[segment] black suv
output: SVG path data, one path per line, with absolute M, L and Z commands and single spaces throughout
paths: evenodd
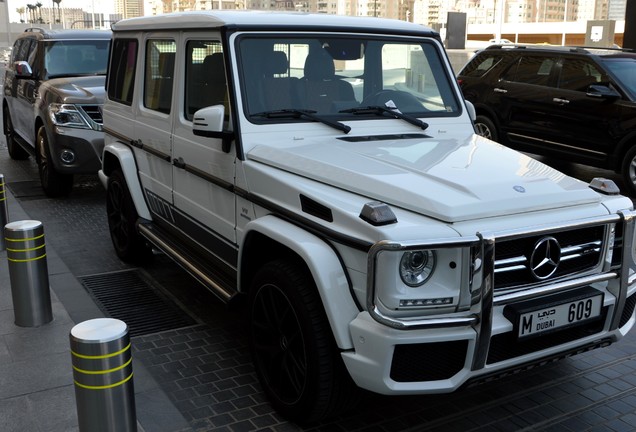
M 475 125 L 478 133 L 515 149 L 612 170 L 621 173 L 631 195 L 636 194 L 636 53 L 625 50 L 617 50 L 573 47 L 494 45 L 478 52 L 458 74 L 459 83 L 466 99 L 475 105 L 477 116 Z
M 3 112 L 3 128 L 10 156 L 14 159 L 26 159 L 31 153 L 36 157 L 42 186 L 47 195 L 53 197 L 67 195 L 73 187 L 73 174 L 96 173 L 101 165 L 101 154 L 104 143 L 102 128 L 102 110 L 106 69 L 111 31 L 96 31 L 27 29 L 14 43 L 10 60 L 5 73 L 2 108 Z

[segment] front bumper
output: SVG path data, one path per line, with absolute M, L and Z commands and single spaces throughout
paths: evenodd
M 622 338 L 634 326 L 634 306 L 636 302 L 636 287 L 632 287 L 628 293 L 627 303 L 621 315 L 621 326 L 613 330 L 609 329 L 615 308 L 615 298 L 609 294 L 605 296 L 602 320 L 536 338 L 528 342 L 517 342 L 513 332 L 513 324 L 503 316 L 503 306 L 494 308 L 492 331 L 485 366 L 477 368 L 473 367 L 477 354 L 477 333 L 472 326 L 447 327 L 407 331 L 391 328 L 378 323 L 366 312 L 362 312 L 349 326 L 355 349 L 343 353 L 342 357 L 352 377 L 358 386 L 380 394 L 411 394 L 446 393 L 454 391 L 469 381 L 483 379 L 586 350 L 610 344 Z
M 104 145 L 104 132 L 90 129 L 84 129 L 61 127 L 54 127 L 52 135 L 49 140 L 51 160 L 57 172 L 69 174 L 95 174 L 101 167 L 101 157 Z M 69 151 L 73 159 L 69 162 Z
M 478 302 L 467 312 L 436 317 L 426 316 L 419 319 L 397 319 L 386 316 L 374 305 L 373 296 L 369 296 L 367 310 L 359 314 L 348 326 L 354 346 L 353 350 L 341 353 L 345 363 L 357 386 L 382 394 L 416 394 L 452 392 L 468 382 L 481 380 L 575 353 L 610 344 L 622 338 L 635 324 L 634 309 L 636 305 L 636 276 L 628 271 L 633 267 L 632 242 L 634 231 L 634 213 L 626 212 L 620 216 L 597 219 L 591 223 L 623 223 L 623 251 L 621 268 L 607 269 L 600 273 L 589 274 L 557 283 L 545 284 L 533 288 L 494 295 L 493 289 L 494 271 L 494 236 L 481 236 L 478 241 L 484 265 Z M 573 296 L 584 290 L 603 294 L 600 316 L 596 319 L 529 338 L 519 338 L 510 316 L 510 308 L 529 299 L 541 301 L 557 295 Z M 369 277 L 373 278 L 373 256 L 370 260 Z

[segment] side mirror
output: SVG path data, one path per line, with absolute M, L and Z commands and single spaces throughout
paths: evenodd
M 29 63 L 25 61 L 16 61 L 15 64 L 16 77 L 19 78 L 31 78 L 33 74 L 33 72 L 31 67 Z
M 227 153 L 230 151 L 231 143 L 234 137 L 234 133 L 223 131 L 223 126 L 225 113 L 225 109 L 223 105 L 215 105 L 213 106 L 205 107 L 195 112 L 193 118 L 193 131 L 194 135 L 205 137 L 222 139 L 222 150 Z
M 606 85 L 598 84 L 593 84 L 588 87 L 586 94 L 589 97 L 607 99 L 617 99 L 621 97 L 619 93 L 615 90 Z
M 474 123 L 476 119 L 476 111 L 474 106 L 470 101 L 466 100 L 465 101 L 470 118 Z

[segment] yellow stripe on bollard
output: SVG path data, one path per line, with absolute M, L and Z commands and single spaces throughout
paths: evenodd
M 77 367 L 73 365 L 73 369 L 79 373 L 92 375 L 91 374 L 97 375 L 98 374 L 105 374 L 114 372 L 122 369 L 129 365 L 132 361 L 131 357 L 127 362 L 122 365 L 118 367 L 106 370 L 97 370 L 93 371 L 89 370 L 84 370 Z
M 114 357 L 123 353 L 129 349 L 130 349 L 131 345 L 131 343 L 130 342 L 127 346 L 120 350 L 116 352 L 108 354 L 92 356 L 90 355 L 84 355 L 77 353 L 72 350 L 71 349 L 71 354 L 79 358 L 92 360 L 90 359 L 103 359 L 107 358 Z
M 7 260 L 11 262 L 20 263 L 31 262 L 39 260 L 46 257 L 46 254 L 43 254 L 43 255 L 36 257 L 28 259 L 19 259 L 7 258 Z
M 102 390 L 111 389 L 122 385 L 129 381 L 133 376 L 132 372 L 128 377 L 121 381 L 120 382 L 102 386 L 90 386 L 82 384 L 81 384 L 75 380 L 74 379 L 74 384 L 79 387 L 89 390 Z
M 42 234 L 35 237 L 27 238 L 9 238 L 5 236 L 5 240 L 11 242 L 21 242 L 32 241 L 40 239 L 44 237 L 44 234 Z

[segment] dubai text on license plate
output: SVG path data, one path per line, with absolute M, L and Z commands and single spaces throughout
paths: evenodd
M 520 338 L 569 326 L 595 318 L 600 316 L 602 307 L 603 295 L 599 294 L 594 296 L 544 308 L 525 313 L 519 316 L 518 336 Z

